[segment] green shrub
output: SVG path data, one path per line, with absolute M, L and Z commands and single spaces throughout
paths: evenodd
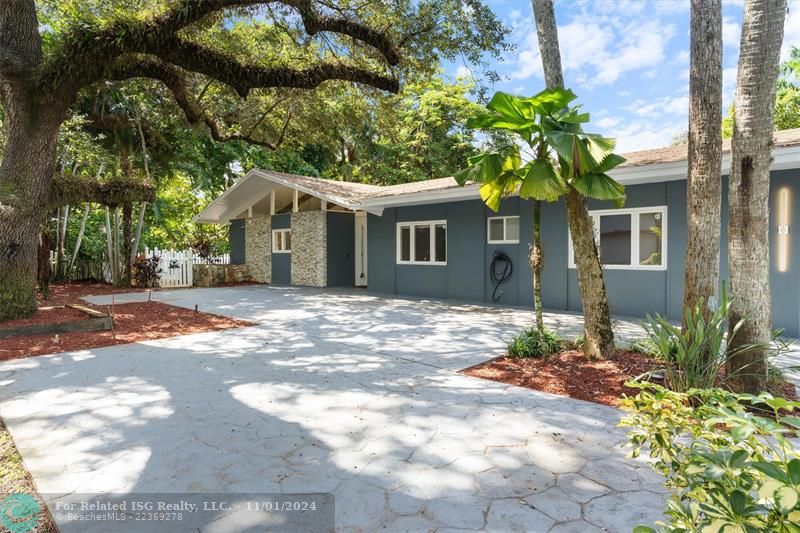
M 659 531 L 675 533 L 695 531 L 722 532 L 800 532 L 800 456 L 786 435 L 800 428 L 800 417 L 782 414 L 800 407 L 800 402 L 793 402 L 764 393 L 758 396 L 734 394 L 721 389 L 697 389 L 682 393 L 671 391 L 655 384 L 630 382 L 628 386 L 642 389 L 636 397 L 623 399 L 623 407 L 634 411 L 620 423 L 630 428 L 629 436 L 637 457 L 643 448 L 649 450 L 653 468 L 666 477 L 666 485 L 672 492 L 665 509 L 668 522 L 658 522 Z M 756 416 L 747 410 L 748 405 L 760 405 L 773 414 L 771 418 Z M 647 526 L 639 526 L 633 532 L 644 533 L 657 531 Z
M 630 342 L 627 350 L 651 357 L 659 359 L 665 359 L 661 352 L 657 343 L 648 337 L 647 337 Z M 669 353 L 669 359 L 672 359 L 677 351 L 677 345 L 673 344 L 670 348 Z
M 715 308 L 707 321 L 703 316 L 703 309 L 699 304 L 693 308 L 687 307 L 685 313 L 686 328 L 682 330 L 681 325 L 674 325 L 666 318 L 660 315 L 653 317 L 647 314 L 647 321 L 644 325 L 647 335 L 647 345 L 652 347 L 653 355 L 665 362 L 664 377 L 666 386 L 672 390 L 684 392 L 696 388 L 711 388 L 735 376 L 722 373 L 727 361 L 741 353 L 755 349 L 767 352 L 767 357 L 773 357 L 785 351 L 787 347 L 779 338 L 780 331 L 774 332 L 773 341 L 766 343 L 743 343 L 734 348 L 730 347 L 745 319 L 741 319 L 732 329 L 728 329 L 731 305 L 724 283 L 719 306 Z
M 525 358 L 531 357 L 536 358 L 546 357 L 565 349 L 565 341 L 559 334 L 551 330 L 545 329 L 542 332 L 535 328 L 529 328 L 522 331 L 510 340 L 507 345 L 507 353 L 510 357 Z

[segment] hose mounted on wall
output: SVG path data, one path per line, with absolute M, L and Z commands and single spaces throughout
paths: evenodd
M 493 285 L 492 300 L 494 302 L 498 302 L 501 297 L 497 294 L 500 286 L 510 280 L 513 270 L 513 265 L 511 260 L 504 252 L 497 250 L 494 254 L 490 268 L 490 277 Z

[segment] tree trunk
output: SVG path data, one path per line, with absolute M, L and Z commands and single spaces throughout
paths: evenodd
M 748 0 L 745 4 L 735 98 L 729 197 L 729 267 L 731 282 L 731 312 L 728 323 L 731 328 L 744 318 L 744 323 L 731 344 L 731 349 L 753 343 L 768 343 L 771 339 L 771 313 L 769 235 L 769 188 L 775 91 L 786 9 L 786 0 Z M 764 348 L 754 348 L 738 354 L 727 362 L 732 385 L 737 391 L 757 393 L 765 389 L 767 374 L 766 354 Z
M 6 119 L 5 125 L 7 137 L 4 154 L 0 166 L 0 320 L 18 318 L 33 315 L 36 310 L 37 252 L 40 230 L 47 217 L 47 197 L 54 167 L 56 142 L 60 120 L 39 108 L 30 100 L 2 98 Z M 0 82 L 0 94 L 4 85 Z
M 85 207 L 76 241 L 75 247 L 68 267 L 68 271 L 70 275 L 74 266 L 81 247 L 82 241 L 85 231 L 86 225 L 91 208 L 91 203 L 88 201 Z
M 45 300 L 49 300 L 50 261 L 50 245 L 51 241 L 50 216 L 46 220 L 41 226 L 38 263 L 38 271 L 39 289 Z
M 57 281 L 62 282 L 68 277 L 66 272 L 65 257 L 65 253 L 67 233 L 67 226 L 70 209 L 70 205 L 65 205 L 57 211 L 58 215 L 56 225 L 57 236 L 56 243 L 56 277 Z
M 709 301 L 716 299 L 719 282 L 721 216 L 722 82 L 722 20 L 720 0 L 691 0 L 691 41 L 690 96 L 688 138 L 687 225 L 687 244 L 685 262 L 684 311 L 682 315 L 685 328 L 685 310 L 701 304 L 706 320 L 711 315 Z
M 575 260 L 583 307 L 584 325 L 584 354 L 591 358 L 603 359 L 613 357 L 614 353 L 614 341 L 610 313 L 598 251 L 594 238 L 593 222 L 587 210 L 584 197 L 570 186 L 566 195 L 567 217 L 573 244 Z M 552 0 L 531 0 L 537 29 L 537 34 L 547 86 L 551 88 L 564 86 L 556 24 Z
M 131 258 L 132 234 L 132 203 L 126 202 L 122 207 L 122 236 L 121 255 L 120 259 L 122 263 L 122 270 L 120 284 L 122 286 L 130 286 L 131 282 L 132 259 Z
M 138 251 L 141 238 L 146 210 L 148 203 L 144 201 L 141 202 L 139 212 L 136 230 L 133 242 L 131 249 L 130 258 L 131 264 L 133 264 L 136 258 Z
M 116 284 L 116 278 L 115 276 L 116 270 L 114 266 L 114 244 L 113 233 L 110 216 L 110 210 L 108 206 L 105 206 L 105 221 L 106 237 L 107 249 L 108 265 L 112 284 Z
M 541 275 L 543 264 L 543 257 L 541 245 L 541 210 L 542 204 L 540 200 L 534 200 L 533 223 L 533 240 L 529 255 L 529 260 L 533 275 L 533 297 L 534 301 L 536 326 L 540 333 L 544 331 L 541 290 Z
M 603 274 L 595 239 L 593 223 L 588 213 L 584 197 L 570 186 L 566 195 L 567 217 L 573 246 L 576 269 L 583 306 L 584 320 L 584 352 L 589 358 L 602 359 L 614 357 L 614 341 L 609 308 Z

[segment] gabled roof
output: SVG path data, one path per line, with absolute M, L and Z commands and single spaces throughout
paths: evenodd
M 383 208 L 394 206 L 426 204 L 478 198 L 478 186 L 472 183 L 461 188 L 452 177 L 443 178 L 386 186 L 381 186 L 324 179 L 257 169 L 253 169 L 194 218 L 195 222 L 225 223 L 238 215 L 277 187 L 281 186 L 294 189 L 353 210 L 363 210 L 381 215 Z M 611 172 L 612 176 L 625 185 L 660 182 L 686 178 L 688 144 L 622 154 L 628 161 Z M 800 128 L 775 132 L 774 140 L 772 169 L 800 168 Z M 727 174 L 730 166 L 730 140 L 723 142 L 723 174 Z

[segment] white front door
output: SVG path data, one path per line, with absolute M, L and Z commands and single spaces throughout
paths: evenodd
M 355 212 L 355 286 L 367 286 L 367 212 Z

